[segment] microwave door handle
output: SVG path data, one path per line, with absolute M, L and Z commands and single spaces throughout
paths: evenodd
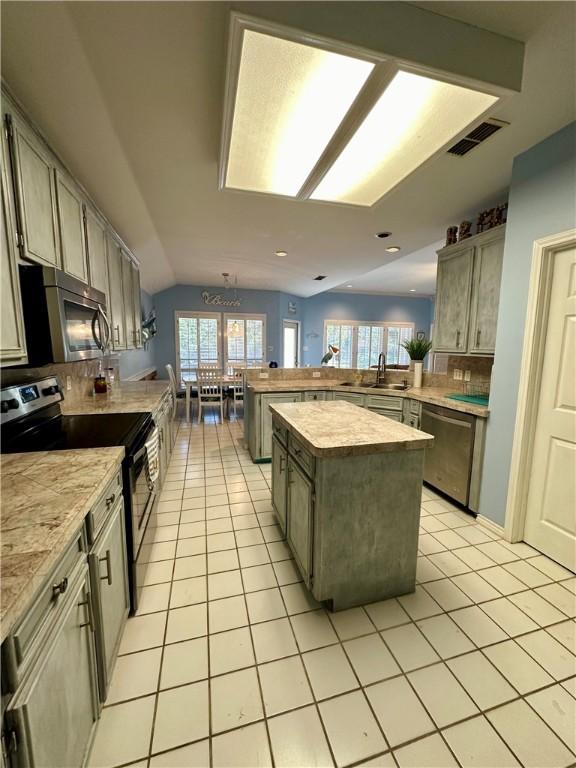
M 98 305 L 98 311 L 104 322 L 105 327 L 106 331 L 105 337 L 104 348 L 108 349 L 110 341 L 111 333 L 111 326 L 107 316 L 103 309 L 101 305 Z
M 99 325 L 98 321 L 99 317 L 99 312 L 100 311 L 96 310 L 93 315 L 91 326 L 92 326 L 92 332 L 93 338 L 99 350 L 103 352 L 104 350 L 104 346 L 102 342 L 101 336 L 96 332 L 96 328 L 97 324 Z

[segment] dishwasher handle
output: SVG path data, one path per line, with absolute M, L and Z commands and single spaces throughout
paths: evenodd
M 464 427 L 468 429 L 472 428 L 473 423 L 468 420 L 448 417 L 423 407 L 422 413 L 434 419 L 444 422 L 448 423 L 453 424 L 459 427 Z

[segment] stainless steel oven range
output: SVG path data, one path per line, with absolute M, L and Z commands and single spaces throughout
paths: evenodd
M 64 396 L 57 377 L 48 377 L 40 380 L 32 378 L 2 389 L 0 393 L 1 453 L 10 453 L 120 446 L 125 446 L 125 457 L 122 464 L 123 490 L 125 513 L 127 556 L 132 614 L 136 610 L 143 573 L 146 568 L 146 548 L 143 541 L 158 490 L 158 432 L 150 413 L 117 413 L 70 415 L 62 414 L 60 404 Z M 136 578 L 137 570 L 140 578 Z

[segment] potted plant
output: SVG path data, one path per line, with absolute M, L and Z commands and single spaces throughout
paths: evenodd
M 402 345 L 407 352 L 410 358 L 414 363 L 414 377 L 413 386 L 419 389 L 422 385 L 422 376 L 423 360 L 432 347 L 432 342 L 426 339 L 424 335 L 419 333 L 415 338 L 402 342 Z

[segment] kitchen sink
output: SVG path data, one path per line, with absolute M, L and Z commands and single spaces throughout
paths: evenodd
M 376 383 L 368 385 L 368 387 L 373 388 L 386 390 L 401 391 L 408 389 L 408 385 L 402 384 L 380 384 Z

